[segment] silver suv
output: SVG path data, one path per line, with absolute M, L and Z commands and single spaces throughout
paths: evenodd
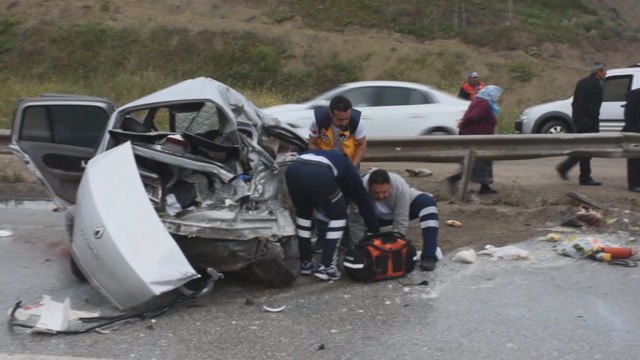
M 605 81 L 603 101 L 600 111 L 600 132 L 619 132 L 624 124 L 624 108 L 628 91 L 640 87 L 640 63 L 625 68 L 608 70 Z M 525 109 L 515 123 L 516 131 L 525 134 L 531 134 L 540 133 L 545 134 L 568 133 L 575 132 L 575 127 L 573 123 L 571 105 L 573 97 L 567 99 L 541 104 Z

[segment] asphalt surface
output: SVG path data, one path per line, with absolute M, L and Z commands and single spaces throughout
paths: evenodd
M 107 334 L 91 333 L 73 336 L 32 334 L 23 329 L 2 327 L 0 331 L 0 359 L 28 360 L 45 359 L 36 355 L 113 359 L 405 359 L 413 358 L 466 359 L 634 359 L 637 355 L 636 343 L 640 318 L 638 302 L 640 269 L 613 266 L 589 260 L 576 260 L 555 254 L 550 243 L 530 240 L 516 245 L 532 252 L 532 260 L 491 260 L 483 256 L 474 264 L 453 263 L 448 254 L 433 273 L 416 272 L 401 281 L 412 284 L 428 279 L 429 286 L 402 286 L 398 281 L 358 284 L 345 279 L 335 282 L 317 282 L 305 276 L 289 289 L 270 289 L 235 276 L 229 276 L 218 284 L 212 293 L 188 303 L 181 304 L 152 322 L 137 320 L 119 324 L 116 330 Z M 92 287 L 75 279 L 69 271 L 67 243 L 62 214 L 48 210 L 45 203 L 40 209 L 0 207 L 0 230 L 11 230 L 15 235 L 0 239 L 0 304 L 7 312 L 19 299 L 26 305 L 37 304 L 45 293 L 58 302 L 68 298 L 74 310 L 100 311 L 103 316 L 120 313 Z M 262 309 L 263 304 L 274 307 L 286 305 L 284 312 L 270 314 Z M 152 303 L 158 304 L 170 300 L 176 293 L 169 293 Z M 72 323 L 74 329 L 83 324 Z

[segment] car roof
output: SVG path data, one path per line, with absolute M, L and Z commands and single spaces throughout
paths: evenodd
M 436 90 L 432 87 L 427 85 L 411 82 L 398 81 L 380 80 L 375 80 L 373 81 L 362 81 L 356 82 L 346 83 L 341 86 L 345 87 L 349 87 L 372 86 L 399 86 L 417 88 L 426 88 L 432 90 Z

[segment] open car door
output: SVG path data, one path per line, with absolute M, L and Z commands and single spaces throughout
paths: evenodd
M 51 197 L 59 207 L 65 208 L 76 202 L 76 193 L 86 164 L 94 155 L 104 135 L 109 118 L 115 110 L 115 106 L 110 100 L 86 96 L 55 94 L 50 94 L 35 98 L 20 99 L 13 120 L 10 149 L 24 161 L 30 170 L 46 187 Z

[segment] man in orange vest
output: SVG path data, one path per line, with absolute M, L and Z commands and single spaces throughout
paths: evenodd
M 314 110 L 314 120 L 311 125 L 309 131 L 309 139 L 308 146 L 309 150 L 331 150 L 345 155 L 351 162 L 354 166 L 358 167 L 366 151 L 366 133 L 364 125 L 361 121 L 361 112 L 353 108 L 350 100 L 342 95 L 338 95 L 331 100 L 329 107 L 321 107 Z
M 485 83 L 479 81 L 477 72 L 471 72 L 469 75 L 469 81 L 462 85 L 459 91 L 458 97 L 469 101 L 473 100 L 476 94 L 485 87 Z
M 328 107 L 319 107 L 314 110 L 314 119 L 310 126 L 308 146 L 308 150 L 328 150 L 345 156 L 357 169 L 366 151 L 366 134 L 365 127 L 361 119 L 361 112 L 353 108 L 350 100 L 344 96 L 339 95 L 332 98 Z M 316 232 L 318 237 L 313 246 L 313 252 L 321 252 L 324 247 L 328 219 L 319 208 L 316 214 Z M 347 228 L 342 246 L 350 248 L 352 244 L 350 234 Z M 352 194 L 345 194 L 348 198 Z

